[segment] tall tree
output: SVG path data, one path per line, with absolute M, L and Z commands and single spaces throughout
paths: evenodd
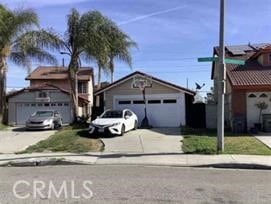
M 132 66 L 132 59 L 130 51 L 131 48 L 136 47 L 137 47 L 137 44 L 127 35 L 123 32 L 116 26 L 114 24 L 111 28 L 108 33 L 109 42 L 110 44 L 110 48 L 108 53 L 109 65 L 109 69 L 111 77 L 111 83 L 115 82 L 114 81 L 114 73 L 115 69 L 114 62 L 115 59 L 123 62 L 129 65 L 130 69 Z
M 13 11 L 6 8 L 0 4 L 0 100 L 0 121 L 2 121 L 4 112 L 6 109 L 6 74 L 8 69 L 7 62 L 9 60 L 15 64 L 27 68 L 29 71 L 31 64 L 31 60 L 56 64 L 57 60 L 46 50 L 60 49 L 61 45 L 57 35 L 49 31 L 39 29 L 38 18 L 36 14 L 33 10 L 27 9 Z
M 72 95 L 75 118 L 77 118 L 78 114 L 78 93 L 77 84 L 78 86 L 77 74 L 81 66 L 81 59 L 87 62 L 91 61 L 96 60 L 99 67 L 101 69 L 105 67 L 106 57 L 105 51 L 109 45 L 108 45 L 103 33 L 101 31 L 101 26 L 104 22 L 104 18 L 102 14 L 97 11 L 93 11 L 87 12 L 80 16 L 79 12 L 75 9 L 72 9 L 70 13 L 67 16 L 67 28 L 64 39 L 63 38 L 62 43 L 65 47 L 65 52 L 61 52 L 64 54 L 68 54 L 70 57 L 70 61 L 68 66 L 71 89 L 72 93 L 70 94 Z

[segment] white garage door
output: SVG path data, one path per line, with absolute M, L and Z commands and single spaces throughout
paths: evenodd
M 17 103 L 16 108 L 16 123 L 19 125 L 25 124 L 26 120 L 28 119 L 30 115 L 39 110 L 54 110 L 58 111 L 61 115 L 63 119 L 63 123 L 70 123 L 71 121 L 71 111 L 70 104 L 65 102 L 66 103 Z
M 146 96 L 147 104 L 147 114 L 149 121 L 150 125 L 154 127 L 178 127 L 182 124 L 185 124 L 185 108 L 184 97 L 181 95 L 176 96 L 171 95 L 160 97 L 152 95 Z M 115 97 L 114 108 L 117 109 L 131 109 L 138 116 L 139 122 L 139 126 L 144 116 L 144 102 L 140 96 L 138 97 L 128 99 L 124 97 Z

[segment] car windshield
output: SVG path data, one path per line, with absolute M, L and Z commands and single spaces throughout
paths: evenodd
M 38 111 L 32 116 L 45 117 L 49 117 L 53 116 L 53 112 L 51 111 Z
M 101 115 L 101 118 L 122 118 L 122 111 L 106 111 L 105 113 Z

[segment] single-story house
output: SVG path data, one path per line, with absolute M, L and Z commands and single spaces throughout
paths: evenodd
M 271 131 L 271 46 L 267 43 L 260 44 L 254 44 L 242 45 L 226 46 L 226 51 L 225 53 L 227 58 L 245 60 L 245 65 L 226 64 L 226 83 L 225 106 L 225 123 L 235 131 L 240 132 L 250 131 L 254 127 L 256 123 L 261 123 L 264 131 Z M 212 68 L 212 75 L 211 77 L 214 81 L 214 88 L 215 100 L 217 100 L 217 84 L 218 83 L 217 77 L 218 63 L 214 61 Z M 262 103 L 266 104 L 266 109 L 262 110 L 262 114 L 260 116 L 260 109 L 256 106 Z M 218 47 L 214 47 L 214 56 L 219 56 L 219 51 Z
M 178 127 L 181 125 L 187 125 L 191 120 L 189 113 L 195 92 L 177 85 L 168 82 L 149 75 L 138 71 L 137 71 L 122 78 L 107 86 L 96 91 L 93 95 L 100 99 L 100 104 L 103 108 L 103 110 L 112 109 L 131 109 L 139 117 L 139 124 L 144 117 L 144 104 L 142 92 L 140 89 L 134 86 L 135 79 L 140 77 L 148 79 L 152 84 L 146 88 L 146 106 L 148 119 L 151 126 L 156 127 Z

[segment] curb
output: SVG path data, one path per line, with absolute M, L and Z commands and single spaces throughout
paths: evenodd
M 88 162 L 80 160 L 67 158 L 59 158 L 55 157 L 57 158 L 38 158 L 24 159 L 12 160 L 8 160 L 2 163 L 0 163 L 0 167 L 32 167 L 53 166 L 57 166 L 80 165 L 116 165 L 143 166 L 157 166 L 180 167 L 201 168 L 205 168 L 238 169 L 242 169 L 265 170 L 271 170 L 271 165 L 260 164 L 250 163 L 233 163 L 231 162 L 227 163 L 193 164 L 186 164 L 166 163 L 144 162 L 125 162 L 121 161 L 117 162 L 108 162 L 103 159 L 103 162 L 99 162 L 99 158 L 94 162 Z

